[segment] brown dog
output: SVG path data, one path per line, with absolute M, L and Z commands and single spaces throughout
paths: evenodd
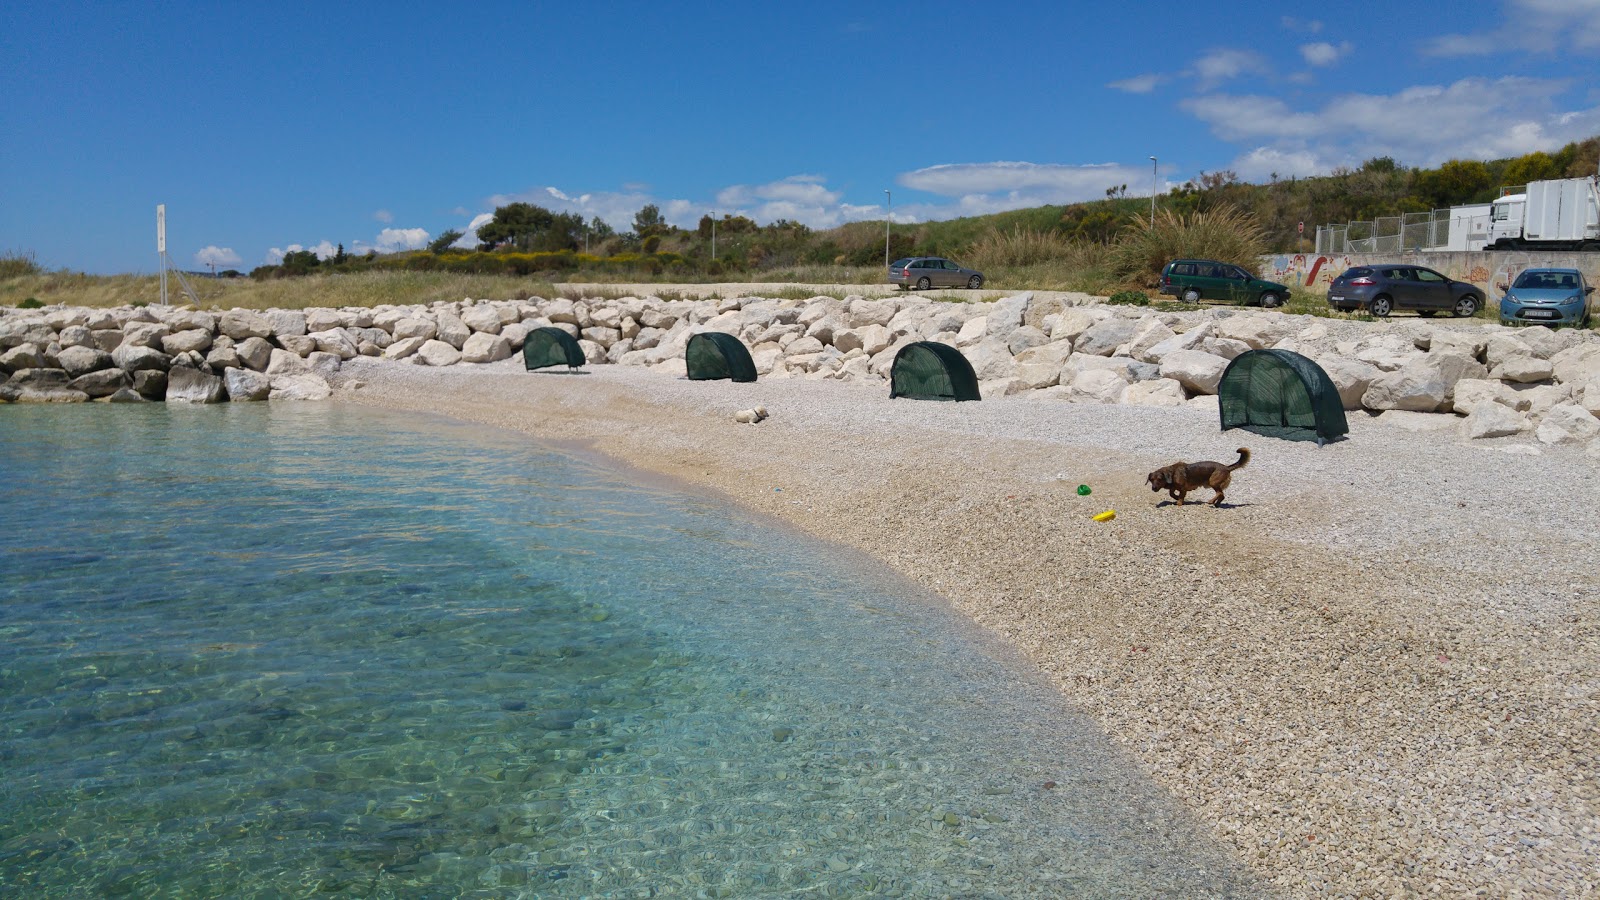
M 1246 466 L 1251 456 L 1248 448 L 1238 448 L 1239 458 L 1236 463 L 1229 465 L 1208 461 L 1190 463 L 1178 462 L 1150 472 L 1146 479 L 1153 491 L 1167 490 L 1178 506 L 1184 505 L 1186 493 L 1205 487 L 1213 489 L 1216 495 L 1210 502 L 1216 508 L 1224 499 L 1224 491 L 1230 484 L 1232 471 Z

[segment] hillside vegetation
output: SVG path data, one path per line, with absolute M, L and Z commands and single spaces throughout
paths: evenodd
M 1075 290 L 1100 294 L 1151 289 L 1163 263 L 1176 256 L 1217 257 L 1253 268 L 1261 254 L 1302 250 L 1318 226 L 1493 200 L 1504 189 L 1532 181 L 1594 174 L 1600 165 L 1600 136 L 1559 149 L 1492 161 L 1452 160 L 1432 169 L 1409 168 L 1386 156 L 1324 176 L 1246 184 L 1231 171 L 1207 172 L 1159 197 L 1153 222 L 1148 198 L 1126 197 L 1126 186 L 1108 186 L 1106 199 L 925 223 L 889 225 L 888 255 L 945 255 L 984 272 L 991 288 Z M 461 234 L 447 231 L 427 249 L 397 254 L 352 256 L 342 250 L 325 260 L 306 250 L 289 253 L 281 263 L 218 280 L 192 278 L 206 305 L 305 307 L 432 301 L 470 296 L 516 296 L 564 282 L 746 282 L 869 284 L 884 281 L 885 223 L 865 221 L 819 231 L 785 219 L 763 226 L 744 216 L 703 217 L 694 230 L 672 227 L 653 204 L 638 211 L 630 231 L 618 233 L 604 222 L 517 202 L 497 209 L 495 219 L 480 229 L 475 250 L 451 247 Z M 0 304 L 152 302 L 159 294 L 156 276 L 95 276 L 41 269 L 26 252 L 0 255 Z

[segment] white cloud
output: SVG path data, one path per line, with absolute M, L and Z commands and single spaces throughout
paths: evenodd
M 1315 34 L 1321 32 L 1324 24 L 1319 20 L 1303 20 L 1288 16 L 1283 16 L 1280 21 L 1284 28 L 1291 31 Z
M 287 253 L 309 250 L 315 253 L 319 259 L 328 259 L 336 254 L 336 246 L 328 240 L 323 240 L 316 244 L 308 246 L 297 243 L 292 243 L 283 248 L 273 247 L 269 249 L 266 255 L 266 261 L 271 264 L 280 264 Z
M 386 228 L 379 233 L 375 243 L 380 253 L 388 253 L 419 249 L 427 245 L 430 240 L 430 233 L 422 228 L 408 228 L 404 229 Z
M 1296 111 L 1280 99 L 1260 96 L 1208 95 L 1185 101 L 1181 106 L 1209 125 L 1216 136 L 1229 141 L 1257 141 L 1286 155 L 1309 149 L 1322 164 L 1347 164 L 1375 156 L 1392 156 L 1412 165 L 1435 165 L 1449 158 L 1499 158 L 1554 148 L 1600 131 L 1600 107 L 1582 110 L 1556 110 L 1555 100 L 1567 90 L 1566 82 L 1509 76 L 1496 80 L 1467 78 L 1446 86 L 1415 86 L 1390 95 L 1348 94 L 1335 97 L 1315 111 Z
M 1207 53 L 1196 60 L 1192 72 L 1200 81 L 1203 89 L 1248 74 L 1267 74 L 1272 69 L 1261 56 L 1251 51 L 1234 49 L 1217 49 Z
M 1167 80 L 1167 76 L 1157 73 L 1148 73 L 1129 78 L 1111 82 L 1106 85 L 1108 87 L 1129 93 L 1140 94 L 1150 93 L 1158 86 Z
M 1322 67 L 1331 65 L 1351 52 L 1353 46 L 1350 42 L 1346 41 L 1336 45 L 1326 42 L 1318 42 L 1302 45 L 1299 49 L 1302 56 L 1309 65 Z
M 232 267 L 240 265 L 242 261 L 241 257 L 231 248 L 220 248 L 214 245 L 210 245 L 196 252 L 194 256 L 195 263 L 200 266 Z
M 1512 49 L 1544 55 L 1553 54 L 1568 44 L 1582 50 L 1600 50 L 1600 0 L 1508 0 L 1505 5 L 1504 23 L 1497 28 L 1464 34 L 1446 34 L 1424 43 L 1423 50 L 1430 55 L 1452 57 L 1484 54 Z
M 1301 177 L 1327 173 L 1333 167 L 1322 162 L 1315 153 L 1305 149 L 1289 150 L 1271 147 L 1258 147 L 1236 158 L 1230 167 L 1243 181 L 1259 183 L 1269 181 L 1275 174 L 1278 178 Z
M 373 218 L 379 222 L 385 224 L 389 224 L 393 222 L 394 218 L 393 214 L 387 209 L 379 209 L 373 213 Z
M 1154 172 L 1142 165 L 1103 164 L 1071 165 L 1005 161 L 989 163 L 949 164 L 925 168 L 900 175 L 895 181 L 905 187 L 953 198 L 953 203 L 895 203 L 894 219 L 898 222 L 944 219 L 985 214 L 1035 206 L 1104 199 L 1108 188 L 1126 185 L 1131 196 L 1148 195 Z M 1166 190 L 1169 185 L 1164 179 L 1159 189 Z

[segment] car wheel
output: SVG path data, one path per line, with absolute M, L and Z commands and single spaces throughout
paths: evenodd
M 1388 317 L 1393 310 L 1393 301 L 1387 296 L 1380 295 L 1369 301 L 1368 307 L 1368 311 L 1371 315 L 1381 318 Z
M 1182 299 L 1184 303 L 1194 304 L 1198 303 L 1201 298 L 1200 294 L 1196 289 L 1187 289 L 1182 292 Z
M 1457 317 L 1464 318 L 1473 317 L 1481 307 L 1481 300 L 1474 295 L 1466 294 L 1457 300 L 1452 313 Z
M 928 290 L 931 286 L 931 280 L 927 277 L 922 277 L 917 282 L 916 287 L 920 290 Z
M 983 277 L 974 274 L 969 280 L 967 284 L 967 288 L 974 290 L 980 289 L 983 283 Z
M 1273 292 L 1265 292 L 1260 297 L 1260 304 L 1263 309 L 1273 309 L 1281 306 L 1283 302 L 1279 295 Z

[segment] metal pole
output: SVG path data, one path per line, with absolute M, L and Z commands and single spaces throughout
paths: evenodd
M 1152 162 L 1152 192 L 1151 203 L 1150 224 L 1153 229 L 1156 204 L 1156 197 L 1158 189 L 1158 166 L 1157 157 L 1151 155 L 1149 158 Z
M 711 214 L 711 256 L 712 260 L 716 260 L 716 228 L 715 209 Z
M 892 219 L 892 196 L 890 190 L 885 189 L 886 199 L 885 245 L 885 251 L 884 264 L 886 270 L 890 263 L 890 223 Z

